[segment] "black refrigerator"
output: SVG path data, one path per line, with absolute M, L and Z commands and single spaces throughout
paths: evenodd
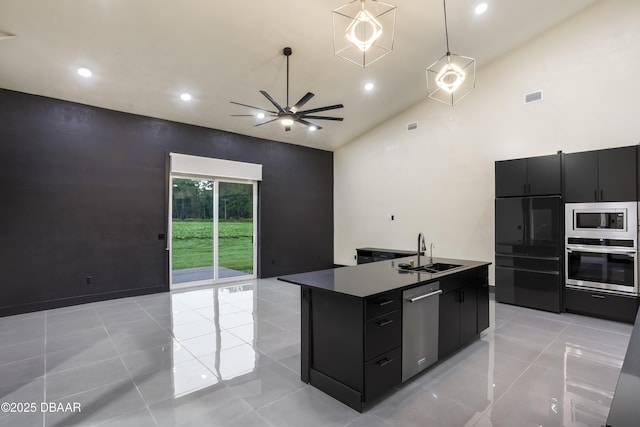
M 560 313 L 562 307 L 563 237 L 564 211 L 560 196 L 497 198 L 495 204 L 495 301 Z

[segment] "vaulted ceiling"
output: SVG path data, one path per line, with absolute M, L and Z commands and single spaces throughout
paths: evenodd
M 425 68 L 445 53 L 443 5 L 441 0 L 386 0 L 397 6 L 396 32 L 393 53 L 364 69 L 333 55 L 332 12 L 348 0 L 247 0 L 1 0 L 0 5 L 0 87 L 127 112 L 171 120 L 279 141 L 329 150 L 334 150 L 382 122 L 426 98 Z M 490 7 L 484 15 L 475 15 L 474 9 L 479 0 L 448 0 L 447 7 L 451 52 L 476 58 L 479 68 L 587 7 L 597 0 L 486 0 Z M 285 104 L 286 59 L 281 52 L 286 45 L 294 49 L 290 61 L 290 96 L 292 103 L 309 91 L 316 94 L 304 107 L 309 109 L 340 103 L 345 107 L 323 115 L 344 116 L 344 122 L 321 122 L 323 130 L 312 132 L 297 123 L 289 133 L 277 122 L 255 127 L 261 120 L 251 117 L 231 117 L 232 114 L 252 114 L 253 110 L 229 103 L 235 101 L 268 109 L 274 107 L 258 92 L 265 89 L 279 102 Z M 79 67 L 90 68 L 94 75 L 83 79 L 76 73 Z M 193 96 L 190 102 L 181 101 L 180 94 L 187 92 Z M 363 87 L 366 82 L 375 83 L 374 89 L 366 92 Z M 16 34 L 11 38 L 2 38 L 3 33 Z

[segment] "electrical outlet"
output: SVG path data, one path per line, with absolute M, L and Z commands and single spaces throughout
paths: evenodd
M 86 284 L 92 284 L 93 278 L 92 276 L 87 276 L 86 279 Z

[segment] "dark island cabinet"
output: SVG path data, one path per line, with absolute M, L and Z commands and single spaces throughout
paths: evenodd
M 439 325 L 438 356 L 439 360 L 448 356 L 475 337 L 483 329 L 479 330 L 478 315 L 478 293 L 488 292 L 488 288 L 483 288 L 483 283 L 478 281 L 476 271 L 471 271 L 446 278 L 440 282 L 443 292 L 440 296 Z M 488 301 L 488 296 L 481 295 L 481 301 Z M 486 320 L 482 324 L 488 324 L 488 311 Z
M 553 195 L 562 194 L 561 154 L 552 155 L 535 157 L 501 161 L 495 162 L 495 167 L 496 197 L 507 197 L 530 196 Z
M 342 294 L 311 289 L 313 304 L 311 312 L 311 323 L 314 327 L 311 337 L 310 379 L 312 384 L 361 412 L 363 403 L 380 395 L 401 382 L 401 350 L 402 330 L 401 291 L 394 291 L 371 297 L 364 300 Z
M 564 161 L 565 202 L 598 202 L 621 201 L 632 201 L 637 200 L 637 146 L 618 148 L 566 154 Z

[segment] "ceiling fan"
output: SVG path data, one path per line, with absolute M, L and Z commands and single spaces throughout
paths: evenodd
M 293 107 L 289 106 L 289 57 L 292 53 L 291 47 L 284 47 L 283 52 L 287 59 L 286 105 L 284 108 L 274 100 L 266 91 L 260 89 L 260 93 L 265 97 L 276 107 L 277 111 L 271 110 L 231 101 L 232 104 L 248 107 L 263 112 L 263 117 L 272 117 L 274 118 L 261 123 L 254 126 L 259 126 L 279 120 L 285 128 L 285 131 L 290 131 L 293 124 L 297 122 L 308 126 L 310 130 L 317 130 L 322 129 L 321 127 L 307 120 L 307 119 L 318 120 L 324 120 L 343 121 L 342 117 L 319 116 L 313 114 L 321 112 L 345 107 L 341 104 L 299 111 L 314 95 L 310 92 L 306 93 Z M 249 114 L 235 114 L 230 116 L 249 117 L 255 117 L 255 115 Z

